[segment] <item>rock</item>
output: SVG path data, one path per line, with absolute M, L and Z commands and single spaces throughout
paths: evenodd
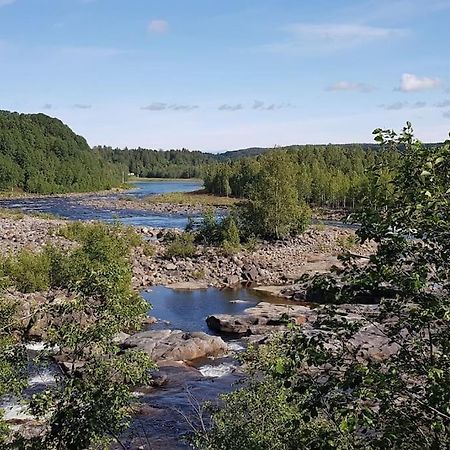
M 121 345 L 124 341 L 130 337 L 130 335 L 126 333 L 122 332 L 120 332 L 113 338 L 112 342 Z
M 225 284 L 229 287 L 234 287 L 240 284 L 241 280 L 238 275 L 231 275 L 225 278 Z
M 177 270 L 177 266 L 173 263 L 168 263 L 167 265 L 166 263 L 165 269 L 170 271 L 174 271 Z
M 189 290 L 208 289 L 208 285 L 207 284 L 203 282 L 193 281 L 185 281 L 187 282 L 182 282 L 174 283 L 166 285 L 166 287 L 175 290 Z
M 253 282 L 257 281 L 258 277 L 258 270 L 256 266 L 254 265 L 245 265 L 242 269 L 242 276 L 244 280 L 249 282 Z
M 295 305 L 278 305 L 262 302 L 256 306 L 245 310 L 243 314 L 235 316 L 224 314 L 209 316 L 206 321 L 210 329 L 218 332 L 235 335 L 243 335 L 247 336 L 254 335 L 262 335 L 285 328 L 289 320 L 297 324 L 302 324 L 308 321 L 315 319 L 316 315 L 315 311 L 305 306 Z
M 155 323 L 157 323 L 158 319 L 152 316 L 148 316 L 142 320 L 142 324 L 145 325 L 151 325 Z
M 261 292 L 275 296 L 282 297 L 284 297 L 283 292 L 286 287 L 284 286 L 258 286 L 251 288 L 256 291 Z
M 124 348 L 135 348 L 145 351 L 155 362 L 162 361 L 190 361 L 199 358 L 218 355 L 226 352 L 228 348 L 225 342 L 219 337 L 200 332 L 194 332 L 190 333 L 177 330 L 159 330 L 157 331 L 147 331 L 135 334 L 126 340 L 123 345 Z

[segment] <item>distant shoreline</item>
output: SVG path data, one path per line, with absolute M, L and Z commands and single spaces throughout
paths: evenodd
M 204 181 L 200 178 L 167 178 L 149 177 L 151 178 L 143 177 L 130 177 L 128 181 L 129 182 L 138 182 L 142 181 L 147 182 L 158 182 L 163 181 L 182 182 L 200 182 Z
M 126 187 L 121 187 L 98 191 L 74 192 L 47 194 L 20 192 L 15 191 L 11 192 L 4 191 L 0 193 L 0 200 L 4 200 L 44 198 L 74 198 L 84 196 L 107 195 L 119 194 L 133 188 L 129 183 L 142 182 L 159 182 L 163 181 L 174 182 L 200 182 L 204 180 L 197 178 L 190 178 L 186 179 L 178 178 L 146 178 L 130 177 L 126 184 Z

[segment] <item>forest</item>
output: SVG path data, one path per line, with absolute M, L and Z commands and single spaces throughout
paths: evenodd
M 123 149 L 100 146 L 95 148 L 105 160 L 115 164 L 119 164 L 127 166 L 129 172 L 134 174 L 138 177 L 147 178 L 201 178 L 203 174 L 205 166 L 215 161 L 214 155 L 197 151 L 190 151 L 186 149 L 165 151 L 140 148 L 134 149 Z
M 92 151 L 85 139 L 77 135 L 67 126 L 57 119 L 49 117 L 43 114 L 21 114 L 4 111 L 0 111 L 0 165 L 2 169 L 0 173 L 0 190 L 6 191 L 16 189 L 31 193 L 53 194 L 57 193 L 90 191 L 108 189 L 121 184 L 124 168 L 117 164 L 113 164 L 104 160 L 97 151 Z
M 389 167 L 394 167 L 399 155 L 398 151 L 389 149 L 380 150 L 378 147 L 355 144 L 348 145 L 304 146 L 294 146 L 267 151 L 256 156 L 228 160 L 215 165 L 208 166 L 204 175 L 205 187 L 208 192 L 219 195 L 233 196 L 245 198 L 251 197 L 259 182 L 259 176 L 262 170 L 263 164 L 268 153 L 276 155 L 286 154 L 287 159 L 286 166 L 293 166 L 294 175 L 292 179 L 293 188 L 297 191 L 299 199 L 312 206 L 340 208 L 354 207 L 370 188 L 369 177 L 369 169 L 375 168 L 383 162 L 387 162 Z M 388 171 L 385 171 L 385 177 L 380 180 L 387 182 Z

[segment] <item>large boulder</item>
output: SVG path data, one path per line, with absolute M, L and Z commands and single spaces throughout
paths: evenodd
M 245 310 L 243 314 L 239 315 L 232 315 L 222 314 L 209 316 L 206 320 L 209 328 L 217 332 L 228 334 L 245 336 L 256 335 L 263 335 L 275 331 L 285 329 L 288 322 L 293 322 L 299 325 L 316 318 L 316 313 L 308 307 L 300 305 L 278 305 L 265 302 L 261 302 L 256 306 Z
M 178 330 L 156 330 L 141 332 L 133 335 L 124 341 L 123 348 L 135 348 L 146 352 L 155 362 L 164 361 L 189 361 L 203 357 L 216 356 L 225 353 L 228 349 L 227 345 L 220 337 L 212 336 L 202 332 L 185 332 Z

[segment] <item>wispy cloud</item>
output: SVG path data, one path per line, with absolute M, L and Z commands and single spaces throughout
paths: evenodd
M 422 101 L 418 101 L 416 102 L 412 105 L 413 110 L 414 109 L 419 109 L 423 108 L 427 106 L 427 103 Z
M 368 93 L 377 89 L 369 84 L 359 82 L 339 81 L 325 88 L 325 90 L 330 91 L 353 91 L 357 92 Z
M 285 41 L 271 44 L 264 46 L 264 49 L 275 52 L 295 52 L 309 50 L 334 50 L 354 47 L 373 42 L 380 41 L 384 41 L 393 38 L 405 36 L 408 34 L 408 30 L 400 28 L 394 28 L 380 27 L 348 23 L 321 23 L 317 24 L 307 23 L 296 23 L 284 27 L 283 30 L 289 36 Z
M 255 100 L 253 104 L 252 109 L 256 110 L 265 111 L 271 111 L 283 109 L 294 108 L 296 107 L 293 104 L 289 103 L 271 103 L 267 104 L 263 101 L 259 100 Z
M 156 20 L 151 20 L 148 26 L 148 30 L 153 33 L 160 34 L 166 33 L 168 31 L 169 25 L 167 21 L 162 19 L 158 19 Z
M 418 101 L 413 103 L 411 103 L 404 101 L 398 101 L 400 102 L 396 102 L 389 104 L 383 104 L 379 106 L 385 110 L 392 111 L 406 109 L 419 109 L 423 108 L 427 106 L 427 103 L 422 101 Z
M 0 0 L 0 7 L 6 6 L 11 4 L 15 3 L 16 0 Z
M 75 104 L 74 107 L 76 109 L 80 109 L 84 110 L 91 109 L 92 107 L 92 105 L 90 104 Z
M 446 111 L 442 114 L 444 118 L 450 118 L 450 111 Z
M 53 107 L 53 105 L 49 103 L 47 103 L 43 105 L 42 109 L 45 110 L 51 110 Z
M 166 110 L 179 111 L 191 111 L 199 108 L 199 106 L 197 105 L 175 104 L 171 104 L 160 102 L 154 102 L 150 104 L 142 107 L 141 106 L 141 110 L 152 111 L 162 111 Z
M 450 107 L 450 100 L 444 100 L 440 102 L 439 102 L 434 105 L 435 106 L 438 108 L 445 108 Z
M 168 105 L 167 109 L 177 111 L 191 111 L 199 108 L 199 106 L 197 105 L 193 105 L 175 104 L 170 104 L 172 105 Z
M 235 105 L 227 104 L 223 104 L 218 107 L 218 110 L 223 111 L 236 111 L 244 109 L 242 104 L 233 104 Z
M 441 86 L 443 81 L 438 78 L 428 77 L 420 77 L 416 75 L 408 73 L 404 73 L 401 78 L 400 87 L 397 89 L 403 92 L 414 92 L 427 90 L 434 89 Z
M 396 103 L 386 104 L 380 105 L 380 107 L 386 110 L 391 111 L 396 110 L 400 110 L 405 108 L 409 105 L 408 104 L 407 102 L 394 102 Z

